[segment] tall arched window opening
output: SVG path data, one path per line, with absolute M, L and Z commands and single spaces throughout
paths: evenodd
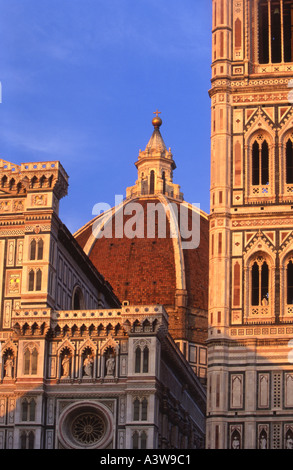
M 259 63 L 263 64 L 270 63 L 293 62 L 293 0 L 261 0 L 259 3 L 259 25 L 258 29 L 259 43 Z
M 30 353 L 29 349 L 27 349 L 24 355 L 24 374 L 27 375 L 30 373 Z
M 22 431 L 20 435 L 20 449 L 34 449 L 34 442 L 35 436 L 33 431 Z
M 31 374 L 36 374 L 37 372 L 38 353 L 36 349 L 34 349 L 31 354 Z
M 291 139 L 290 138 L 287 142 L 286 147 L 286 183 L 288 184 L 292 184 L 293 182 L 293 144 Z
M 166 179 L 165 172 L 164 170 L 162 174 L 163 186 L 163 194 L 167 193 L 166 192 Z
M 257 141 L 254 142 L 252 148 L 252 185 L 267 185 L 269 182 L 269 148 L 268 144 L 265 139 L 261 144 Z
M 132 437 L 132 442 L 133 440 L 132 445 L 133 449 L 139 449 L 139 435 L 137 431 L 135 432 L 134 433 Z
M 36 291 L 40 291 L 42 287 L 42 272 L 39 268 L 36 273 Z
M 33 421 L 35 420 L 36 408 L 36 403 L 34 399 L 32 399 L 31 401 L 30 399 L 29 406 L 29 412 L 28 417 L 29 421 Z
M 140 432 L 140 433 L 137 431 L 135 431 L 132 436 L 132 448 L 135 449 L 146 449 L 147 447 L 147 435 L 145 431 Z
M 38 260 L 42 260 L 43 258 L 43 253 L 44 243 L 42 239 L 41 238 L 38 242 L 38 249 L 37 258 Z
M 140 402 L 137 398 L 134 402 L 134 406 L 133 419 L 134 421 L 138 421 L 140 418 Z
M 150 175 L 150 194 L 154 194 L 155 184 L 155 175 L 154 170 L 151 170 Z
M 28 414 L 28 401 L 26 398 L 22 403 L 22 421 L 27 421 L 28 419 L 27 420 Z
M 149 363 L 149 350 L 146 346 L 143 351 L 143 373 L 148 373 Z
M 29 277 L 28 288 L 29 291 L 33 291 L 34 290 L 34 286 L 35 274 L 33 270 L 32 269 L 29 273 Z
M 79 293 L 77 292 L 75 292 L 74 297 L 74 310 L 80 310 L 81 306 L 80 305 L 80 300 Z
M 30 244 L 30 260 L 35 260 L 36 256 L 36 241 L 37 240 L 33 239 Z
M 140 373 L 141 369 L 141 349 L 138 347 L 135 352 L 135 373 Z
M 28 276 L 28 290 L 31 291 L 41 291 L 42 287 L 42 270 L 38 268 L 35 274 L 35 270 L 31 269 Z
M 27 348 L 24 355 L 24 375 L 33 375 L 37 374 L 37 370 L 38 354 L 38 353 L 35 347 L 32 351 L 28 348 Z
M 287 304 L 292 305 L 293 303 L 293 263 L 291 259 L 287 266 Z
M 35 419 L 36 403 L 34 399 L 24 399 L 22 402 L 22 421 L 34 421 Z
M 293 60 L 293 2 L 291 1 L 286 1 L 283 6 L 284 15 L 283 20 L 283 34 L 285 47 L 284 50 L 284 61 L 287 62 L 292 62 Z
M 143 431 L 141 434 L 141 439 L 140 437 L 141 443 L 141 444 L 140 448 L 142 449 L 146 449 L 147 447 L 147 436 L 146 432 Z
M 142 421 L 146 421 L 147 420 L 147 416 L 148 402 L 146 398 L 145 397 L 142 401 L 141 408 L 141 419 Z
M 73 291 L 72 304 L 73 311 L 74 310 L 80 310 L 84 308 L 84 300 L 83 293 L 80 287 L 78 286 L 76 286 Z
M 259 260 L 255 261 L 252 267 L 251 278 L 251 302 L 252 306 L 256 306 L 267 305 L 269 301 L 269 269 L 268 264 L 264 260 L 260 258 Z
M 135 373 L 148 373 L 149 371 L 149 347 L 145 346 L 142 351 L 140 347 L 137 347 L 135 351 Z
M 278 5 L 278 1 L 274 6 L 272 3 L 271 18 L 271 55 L 273 63 L 279 63 L 282 61 L 281 48 L 281 17 L 280 6 Z
M 30 260 L 34 260 L 37 258 L 38 260 L 42 260 L 43 259 L 43 255 L 44 243 L 42 239 L 41 239 L 37 241 L 34 238 L 32 241 L 31 239 L 30 248 L 29 258 Z

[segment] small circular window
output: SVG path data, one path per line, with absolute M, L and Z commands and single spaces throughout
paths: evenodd
M 58 428 L 60 441 L 66 448 L 85 449 L 103 449 L 109 444 L 112 438 L 112 418 L 108 410 L 102 405 L 92 402 L 84 403 L 76 403 L 67 407 L 61 415 Z

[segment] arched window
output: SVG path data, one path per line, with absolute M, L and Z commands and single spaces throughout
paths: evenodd
M 34 444 L 35 436 L 33 431 L 22 431 L 20 435 L 20 448 L 23 449 L 34 449 Z
M 268 305 L 269 301 L 269 270 L 268 265 L 265 260 L 260 256 L 254 263 L 252 267 L 251 278 L 251 305 L 254 306 Z
M 283 4 L 283 26 L 284 48 L 284 62 L 293 62 L 293 4 L 292 0 L 286 0 Z
M 20 449 L 22 449 L 22 450 L 27 448 L 26 445 L 26 432 L 24 431 L 22 431 L 20 437 Z
M 132 437 L 133 443 L 132 442 L 133 446 L 132 444 L 133 449 L 139 449 L 139 435 L 137 431 L 135 432 L 134 432 Z
M 146 432 L 143 431 L 141 434 L 140 440 L 141 442 L 140 449 L 146 449 L 147 447 L 147 436 Z
M 147 433 L 144 431 L 141 432 L 135 431 L 132 436 L 132 448 L 135 449 L 146 449 L 147 447 Z
M 133 419 L 134 421 L 138 421 L 140 418 L 140 403 L 139 399 L 135 399 L 133 407 Z
M 270 1 L 266 0 L 261 0 L 259 3 L 259 26 L 258 30 L 259 42 L 259 63 L 263 64 L 270 63 L 293 62 L 293 0 L 274 0 Z
M 35 260 L 36 258 L 36 241 L 37 240 L 33 239 L 30 244 L 30 260 Z
M 43 258 L 43 253 L 44 243 L 42 239 L 41 238 L 38 242 L 38 249 L 37 258 L 38 260 L 42 260 Z
M 27 348 L 24 354 L 24 375 L 33 375 L 37 374 L 38 353 L 35 347 L 32 351 L 28 348 Z
M 140 350 L 142 349 L 138 346 L 135 351 L 135 373 L 148 373 L 149 371 L 149 350 L 147 346 L 144 347 L 143 351 Z
M 29 291 L 33 291 L 34 290 L 35 274 L 33 270 L 32 269 L 29 273 L 29 277 L 28 288 Z
M 141 401 L 137 398 L 136 398 L 133 404 L 133 420 L 136 421 L 140 421 L 138 420 L 145 421 L 147 420 L 148 405 L 148 402 L 146 398 L 145 398 Z
M 287 142 L 286 147 L 286 183 L 288 184 L 292 184 L 293 182 L 293 144 L 291 139 L 290 138 Z
M 138 346 L 135 352 L 135 373 L 140 373 L 141 369 L 141 350 Z
M 43 259 L 43 255 L 44 243 L 42 239 L 41 239 L 37 241 L 34 239 L 32 239 L 30 245 L 30 257 L 29 255 L 30 260 L 34 260 L 37 258 L 38 260 L 42 260 Z
M 25 352 L 24 357 L 24 374 L 27 375 L 30 373 L 30 352 L 28 348 Z
M 75 310 L 80 310 L 84 308 L 84 300 L 83 293 L 80 287 L 79 286 L 75 286 L 73 290 L 72 299 L 72 309 Z
M 287 303 L 288 305 L 292 305 L 293 303 L 293 263 L 291 259 L 287 265 Z
M 154 170 L 151 170 L 150 175 L 150 194 L 154 194 L 155 184 L 155 174 Z
M 271 32 L 271 62 L 275 63 L 279 63 L 282 61 L 281 48 L 281 21 L 280 2 L 276 2 L 274 6 L 272 3 L 271 18 Z
M 22 421 L 27 421 L 28 419 L 27 420 L 28 414 L 28 401 L 26 398 L 24 401 L 23 399 L 22 406 Z
M 143 373 L 148 373 L 149 363 L 149 351 L 148 347 L 145 347 L 143 351 Z
M 36 291 L 40 291 L 42 287 L 42 272 L 39 268 L 36 273 Z
M 145 397 L 142 401 L 141 406 L 141 420 L 146 422 L 147 418 L 148 402 L 146 398 Z
M 36 407 L 36 403 L 34 399 L 31 399 L 29 403 L 29 421 L 34 421 L 35 419 Z
M 38 353 L 36 349 L 35 348 L 32 352 L 31 357 L 31 374 L 37 374 L 37 367 L 38 357 Z
M 34 399 L 24 399 L 22 402 L 22 421 L 35 421 L 35 417 L 36 403 Z
M 33 290 L 40 291 L 42 288 L 42 270 L 40 269 L 37 270 L 35 274 L 35 272 L 32 268 L 29 272 L 28 281 L 28 290 L 31 291 L 35 291 Z
M 267 141 L 263 139 L 263 142 L 258 142 L 257 140 L 253 143 L 252 150 L 252 185 L 267 185 L 269 182 L 269 149 Z
M 163 194 L 167 193 L 166 192 L 166 179 L 165 172 L 164 170 L 162 174 L 163 186 Z
M 74 303 L 73 301 L 74 305 L 73 306 L 74 310 L 80 310 L 81 307 L 80 302 L 80 297 L 79 292 L 75 292 L 74 297 Z

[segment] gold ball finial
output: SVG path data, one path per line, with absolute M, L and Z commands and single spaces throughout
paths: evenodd
M 152 123 L 155 128 L 159 128 L 162 124 L 162 120 L 161 119 L 158 115 L 162 113 L 161 112 L 157 110 L 157 111 L 152 114 L 156 114 L 156 116 L 157 117 L 153 118 Z

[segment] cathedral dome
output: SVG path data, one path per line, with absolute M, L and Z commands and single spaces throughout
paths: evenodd
M 167 150 L 156 121 L 153 133 L 144 152 L 140 151 L 136 166 L 138 170 L 138 179 L 135 185 L 126 190 L 126 199 L 119 204 L 97 216 L 74 234 L 76 239 L 97 269 L 109 282 L 120 301 L 135 305 L 163 304 L 168 313 L 170 330 L 174 337 L 194 339 L 194 331 L 197 331 L 197 340 L 204 342 L 207 330 L 208 288 L 208 216 L 197 207 L 184 201 L 179 185 L 173 183 L 173 171 L 176 167 L 171 151 Z
M 204 212 L 184 202 L 179 202 L 161 195 L 133 197 L 124 201 L 121 207 L 116 207 L 92 220 L 78 231 L 75 235 L 76 239 L 82 247 L 98 270 L 110 283 L 121 302 L 127 301 L 131 304 L 162 304 L 168 307 L 176 307 L 176 296 L 181 295 L 186 296 L 186 307 L 207 309 L 208 275 L 208 217 Z M 194 228 L 196 240 L 183 239 L 178 224 L 177 216 L 170 214 L 169 205 L 180 215 L 183 211 L 187 215 L 189 228 L 194 220 Z M 160 228 L 159 214 L 155 217 L 154 227 L 148 223 L 155 208 L 159 211 L 162 223 Z M 122 223 L 123 237 L 119 227 L 117 236 L 117 227 Z M 173 231 L 178 232 L 178 237 L 172 237 Z M 133 209 L 137 210 L 135 215 L 129 215 Z M 183 248 L 185 242 L 187 247 Z M 165 214 L 165 223 L 163 219 Z

